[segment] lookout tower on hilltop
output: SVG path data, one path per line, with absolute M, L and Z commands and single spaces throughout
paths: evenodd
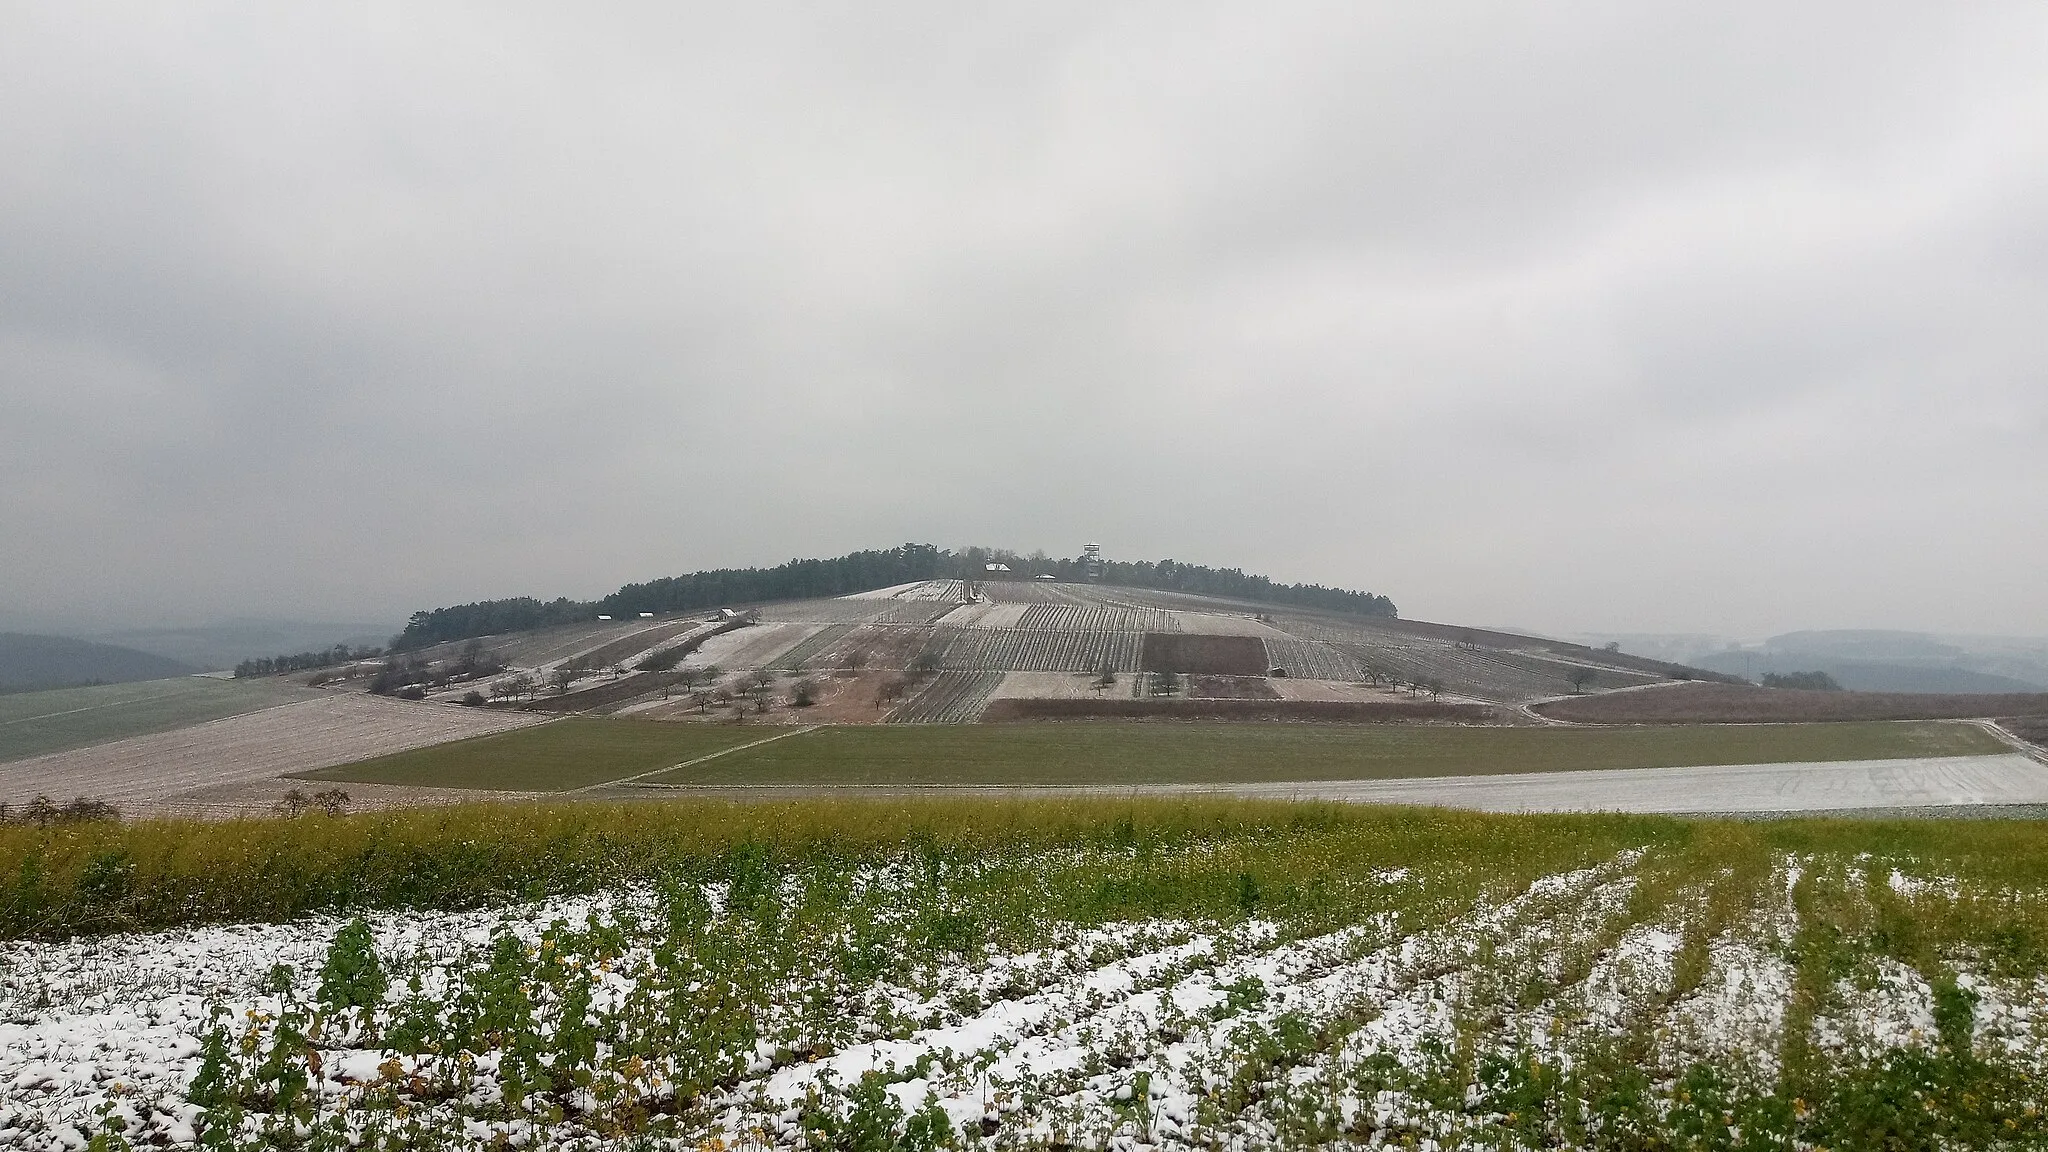
M 1081 559 L 1084 577 L 1091 582 L 1099 581 L 1102 575 L 1103 565 L 1100 544 L 1089 543 L 1084 546 Z

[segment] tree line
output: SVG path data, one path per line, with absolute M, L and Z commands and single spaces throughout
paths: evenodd
M 246 678 L 325 668 L 381 655 L 384 650 L 373 646 L 351 648 L 343 643 L 329 649 L 245 660 L 236 665 L 234 672 L 235 678 Z
M 627 585 L 597 601 L 581 602 L 560 598 L 547 603 L 530 597 L 483 601 L 415 613 L 390 647 L 403 652 L 436 643 L 594 619 L 603 614 L 625 619 L 644 611 L 663 614 L 770 601 L 830 597 L 931 579 L 983 579 L 989 564 L 1007 564 L 1012 578 L 1030 579 L 1047 574 L 1074 583 L 1088 577 L 1085 561 L 973 546 L 956 551 L 925 544 L 908 543 L 892 549 L 859 551 L 828 559 L 793 559 L 776 567 L 709 570 Z M 1284 584 L 1234 568 L 1220 569 L 1170 560 L 1102 563 L 1098 583 L 1223 597 L 1368 616 L 1395 617 L 1395 604 L 1385 596 L 1312 584 Z

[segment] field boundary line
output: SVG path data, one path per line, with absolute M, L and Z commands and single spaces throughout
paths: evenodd
M 642 787 L 670 787 L 670 785 L 648 785 L 636 783 L 653 776 L 693 766 L 731 754 L 744 751 L 818 730 L 823 725 L 806 725 L 768 737 L 717 751 L 679 763 L 622 778 L 597 783 L 570 790 L 565 795 L 588 792 L 607 787 L 631 784 Z
M 177 698 L 185 694 L 176 692 L 168 692 L 157 695 L 126 700 L 115 701 L 55 712 L 23 717 L 10 720 L 0 721 L 0 726 L 28 723 L 100 709 L 126 706 L 166 699 Z M 287 701 L 284 703 L 292 703 L 298 701 Z
M 2011 732 L 1992 719 L 1979 719 L 1968 722 L 1976 725 L 2002 741 L 2019 753 L 2044 764 L 2048 764 L 2048 750 Z

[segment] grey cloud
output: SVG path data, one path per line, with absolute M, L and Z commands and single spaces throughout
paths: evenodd
M 1413 616 L 1569 630 L 1762 633 L 1836 625 L 2048 633 L 2039 523 L 2047 518 L 2048 316 L 2048 19 L 2037 5 L 1217 5 L 1109 5 L 383 6 L 20 5 L 0 50 L 0 609 L 150 619 L 258 612 L 367 618 L 485 594 L 596 594 L 631 578 L 921 539 L 1181 557 L 1388 592 Z

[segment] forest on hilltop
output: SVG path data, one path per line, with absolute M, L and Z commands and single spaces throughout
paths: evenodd
M 628 616 L 642 612 L 668 613 L 782 600 L 833 597 L 927 579 L 981 579 L 988 563 L 1007 564 L 1014 579 L 1050 575 L 1075 583 L 1087 579 L 1083 560 L 972 546 L 955 551 L 926 544 L 907 543 L 893 549 L 860 551 L 825 559 L 795 559 L 771 568 L 716 569 L 630 584 L 597 601 L 520 597 L 482 601 L 414 613 L 391 647 L 404 651 L 440 642 L 589 620 L 599 615 Z M 1284 584 L 1234 568 L 1220 569 L 1166 559 L 1158 562 L 1102 560 L 1098 583 L 1205 595 L 1380 617 L 1396 617 L 1396 605 L 1386 596 L 1313 584 Z

